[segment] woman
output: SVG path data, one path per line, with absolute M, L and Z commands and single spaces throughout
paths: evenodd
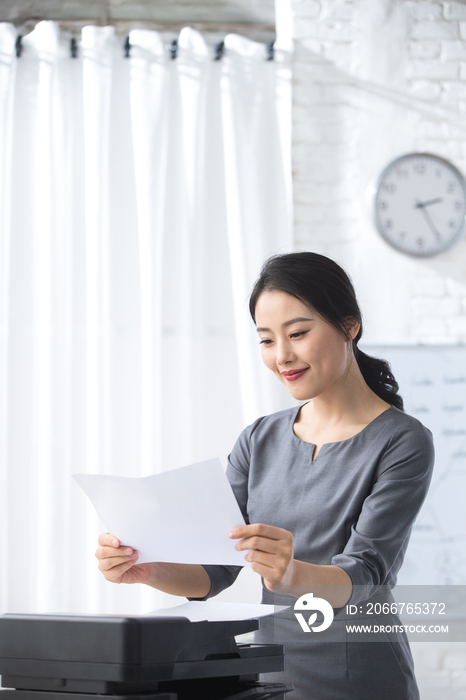
M 349 277 L 336 263 L 322 255 L 306 252 L 273 257 L 266 262 L 251 294 L 250 310 L 257 329 L 264 363 L 303 405 L 260 418 L 242 432 L 229 458 L 227 474 L 247 524 L 229 534 L 256 572 L 263 577 L 263 602 L 291 605 L 306 590 L 327 599 L 335 609 L 335 628 L 345 631 L 345 604 L 356 606 L 364 618 L 368 600 L 393 601 L 388 591 L 393 587 L 406 550 L 411 527 L 425 497 L 432 473 L 433 453 L 431 434 L 415 419 L 405 414 L 397 384 L 386 362 L 367 356 L 357 348 L 362 332 L 361 315 Z M 364 641 L 302 634 L 294 621 L 296 635 L 287 642 L 287 668 L 285 674 L 268 674 L 266 679 L 292 682 L 297 690 L 287 696 L 293 700 L 419 700 L 409 647 L 405 636 Z M 214 596 L 233 582 L 239 569 L 232 567 L 155 564 L 136 565 L 138 554 L 108 534 L 100 536 L 96 555 L 105 578 L 115 582 L 143 582 L 169 593 L 195 598 Z M 266 623 L 259 636 L 261 641 L 280 641 Z

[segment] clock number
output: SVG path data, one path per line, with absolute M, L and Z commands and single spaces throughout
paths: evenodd
M 409 170 L 406 168 L 402 168 L 398 167 L 397 169 L 396 167 L 396 175 L 398 179 L 405 178 L 409 178 Z
M 421 162 L 419 163 L 415 163 L 413 167 L 414 171 L 419 175 L 423 175 L 427 172 L 427 167 L 425 163 Z
M 393 226 L 393 221 L 391 219 L 387 219 L 385 222 L 385 226 L 387 229 L 391 229 Z
M 447 191 L 448 193 L 452 193 L 455 189 L 455 183 L 451 181 L 447 183 Z
M 383 200 L 379 202 L 379 207 L 381 210 L 385 210 L 388 209 L 389 206 L 387 201 Z
M 399 237 L 400 241 L 402 241 L 406 238 L 407 234 L 405 231 L 401 231 L 400 233 L 399 231 Z
M 449 220 L 448 225 L 451 228 L 455 228 L 456 224 L 455 220 Z
M 456 211 L 460 211 L 462 208 L 462 202 L 458 200 L 456 200 L 453 207 Z
M 443 174 L 441 169 L 439 168 L 438 167 L 435 171 L 436 177 L 440 179 L 442 177 L 442 173 Z
M 384 188 L 387 193 L 392 194 L 396 193 L 397 189 L 397 185 L 395 183 L 389 182 L 384 184 Z
M 417 244 L 419 248 L 422 248 L 424 246 L 425 242 L 423 238 L 418 238 L 416 241 Z

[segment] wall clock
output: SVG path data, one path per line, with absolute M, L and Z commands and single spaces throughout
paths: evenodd
M 447 250 L 457 242 L 464 228 L 466 212 L 466 186 L 464 176 L 448 161 L 435 155 L 423 153 L 411 153 L 395 159 L 383 170 L 376 185 L 375 204 L 375 220 L 378 231 L 387 242 L 400 251 L 415 256 L 431 256 Z

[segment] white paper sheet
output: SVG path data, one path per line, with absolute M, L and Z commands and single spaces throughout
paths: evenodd
M 236 540 L 229 540 L 228 533 L 234 528 L 245 524 L 242 515 L 219 459 L 213 459 L 147 477 L 135 478 L 85 474 L 78 474 L 73 477 L 89 497 L 106 528 L 124 544 L 137 550 L 139 554 L 138 563 L 161 562 L 196 564 L 249 565 L 244 559 L 246 553 L 235 550 Z
M 147 613 L 147 617 L 184 617 L 193 622 L 204 621 L 225 621 L 255 619 L 274 614 L 288 608 L 285 606 L 277 606 L 262 604 L 246 604 L 226 602 L 204 601 L 190 601 L 190 602 L 170 608 L 160 609 Z

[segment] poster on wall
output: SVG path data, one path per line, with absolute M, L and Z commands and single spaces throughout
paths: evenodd
M 404 563 L 398 577 L 398 584 L 453 585 L 466 585 L 466 346 L 381 346 L 362 346 L 363 352 L 389 360 L 394 375 L 399 384 L 406 412 L 417 418 L 433 433 L 436 457 L 432 482 L 429 493 L 414 525 Z

